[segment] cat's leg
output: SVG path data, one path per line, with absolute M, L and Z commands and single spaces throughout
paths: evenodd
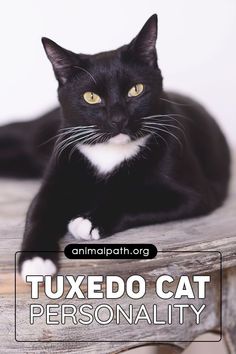
M 88 240 L 95 240 L 106 237 L 118 232 L 131 228 L 170 221 L 180 219 L 187 218 L 204 214 L 210 211 L 210 207 L 201 198 L 201 196 L 190 190 L 187 192 L 172 191 L 164 192 L 160 195 L 160 193 L 147 193 L 144 198 L 140 198 L 140 201 L 136 199 L 131 202 L 126 201 L 116 200 L 116 203 L 108 202 L 101 205 L 90 215 L 84 218 L 80 217 L 71 221 L 68 226 L 70 233 L 76 238 L 82 238 Z
M 119 232 L 127 229 L 142 226 L 144 226 L 178 220 L 204 215 L 212 211 L 211 207 L 207 205 L 202 205 L 200 200 L 191 200 L 191 196 L 188 197 L 190 198 L 173 207 L 170 204 L 170 207 L 164 211 L 159 209 L 158 207 L 156 211 L 150 211 L 140 210 L 140 212 L 134 212 L 128 213 L 122 216 L 119 221 L 114 228 L 115 232 Z
M 19 259 L 19 270 L 23 279 L 28 275 L 54 275 L 57 270 L 59 243 L 60 238 L 63 237 L 66 232 L 67 221 L 67 207 L 65 201 L 62 199 L 58 199 L 60 194 L 46 186 L 42 188 L 32 203 L 27 214 L 26 223 L 21 252 Z

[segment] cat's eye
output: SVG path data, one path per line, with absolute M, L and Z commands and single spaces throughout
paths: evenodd
M 101 99 L 100 96 L 93 92 L 92 92 L 88 91 L 90 92 L 85 92 L 83 95 L 84 100 L 88 103 L 91 104 L 97 104 L 101 103 Z
M 128 91 L 128 97 L 136 97 L 140 95 L 143 91 L 144 89 L 144 85 L 140 83 L 135 85 Z

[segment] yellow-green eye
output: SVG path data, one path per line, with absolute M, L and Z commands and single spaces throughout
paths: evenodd
M 85 92 L 83 95 L 84 100 L 88 103 L 91 104 L 96 104 L 101 103 L 101 99 L 100 96 L 93 92 Z
M 129 90 L 128 95 L 128 97 L 134 97 L 138 96 L 142 93 L 144 89 L 144 85 L 140 83 L 135 85 Z

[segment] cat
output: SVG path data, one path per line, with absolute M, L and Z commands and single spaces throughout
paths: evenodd
M 92 55 L 76 54 L 61 47 L 47 37 L 42 39 L 44 48 L 53 68 L 58 84 L 58 96 L 61 107 L 34 121 L 8 124 L 0 129 L 0 141 L 1 147 L 0 166 L 1 174 L 22 177 L 43 177 L 41 188 L 31 204 L 27 214 L 22 249 L 18 267 L 24 280 L 27 274 L 55 275 L 58 267 L 58 257 L 59 241 L 68 231 L 76 238 L 96 240 L 130 228 L 199 216 L 209 213 L 222 204 L 227 194 L 230 171 L 230 154 L 226 139 L 214 119 L 200 104 L 189 98 L 175 93 L 166 92 L 163 88 L 163 81 L 157 58 L 156 46 L 157 34 L 157 15 L 152 15 L 138 34 L 130 43 L 115 50 Z

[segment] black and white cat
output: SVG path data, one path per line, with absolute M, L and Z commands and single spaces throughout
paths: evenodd
M 156 45 L 157 33 L 157 16 L 153 15 L 146 23 L 140 32 L 130 43 L 116 50 L 92 55 L 76 54 L 62 48 L 49 39 L 43 38 L 43 44 L 48 57 L 51 62 L 59 84 L 58 93 L 61 109 L 57 109 L 34 121 L 21 123 L 16 123 L 0 128 L 0 167 L 2 175 L 14 175 L 20 177 L 39 177 L 46 168 L 40 191 L 34 199 L 28 211 L 22 248 L 25 252 L 21 254 L 19 267 L 23 278 L 28 274 L 55 274 L 57 267 L 57 254 L 49 251 L 58 251 L 59 241 L 68 230 L 77 238 L 97 240 L 128 228 L 202 215 L 210 212 L 221 205 L 227 194 L 230 160 L 229 151 L 225 138 L 215 121 L 203 107 L 191 99 L 172 93 L 166 93 L 163 89 L 161 72 L 157 63 Z M 54 146 L 53 137 L 57 140 Z M 50 140 L 45 145 L 41 143 Z

